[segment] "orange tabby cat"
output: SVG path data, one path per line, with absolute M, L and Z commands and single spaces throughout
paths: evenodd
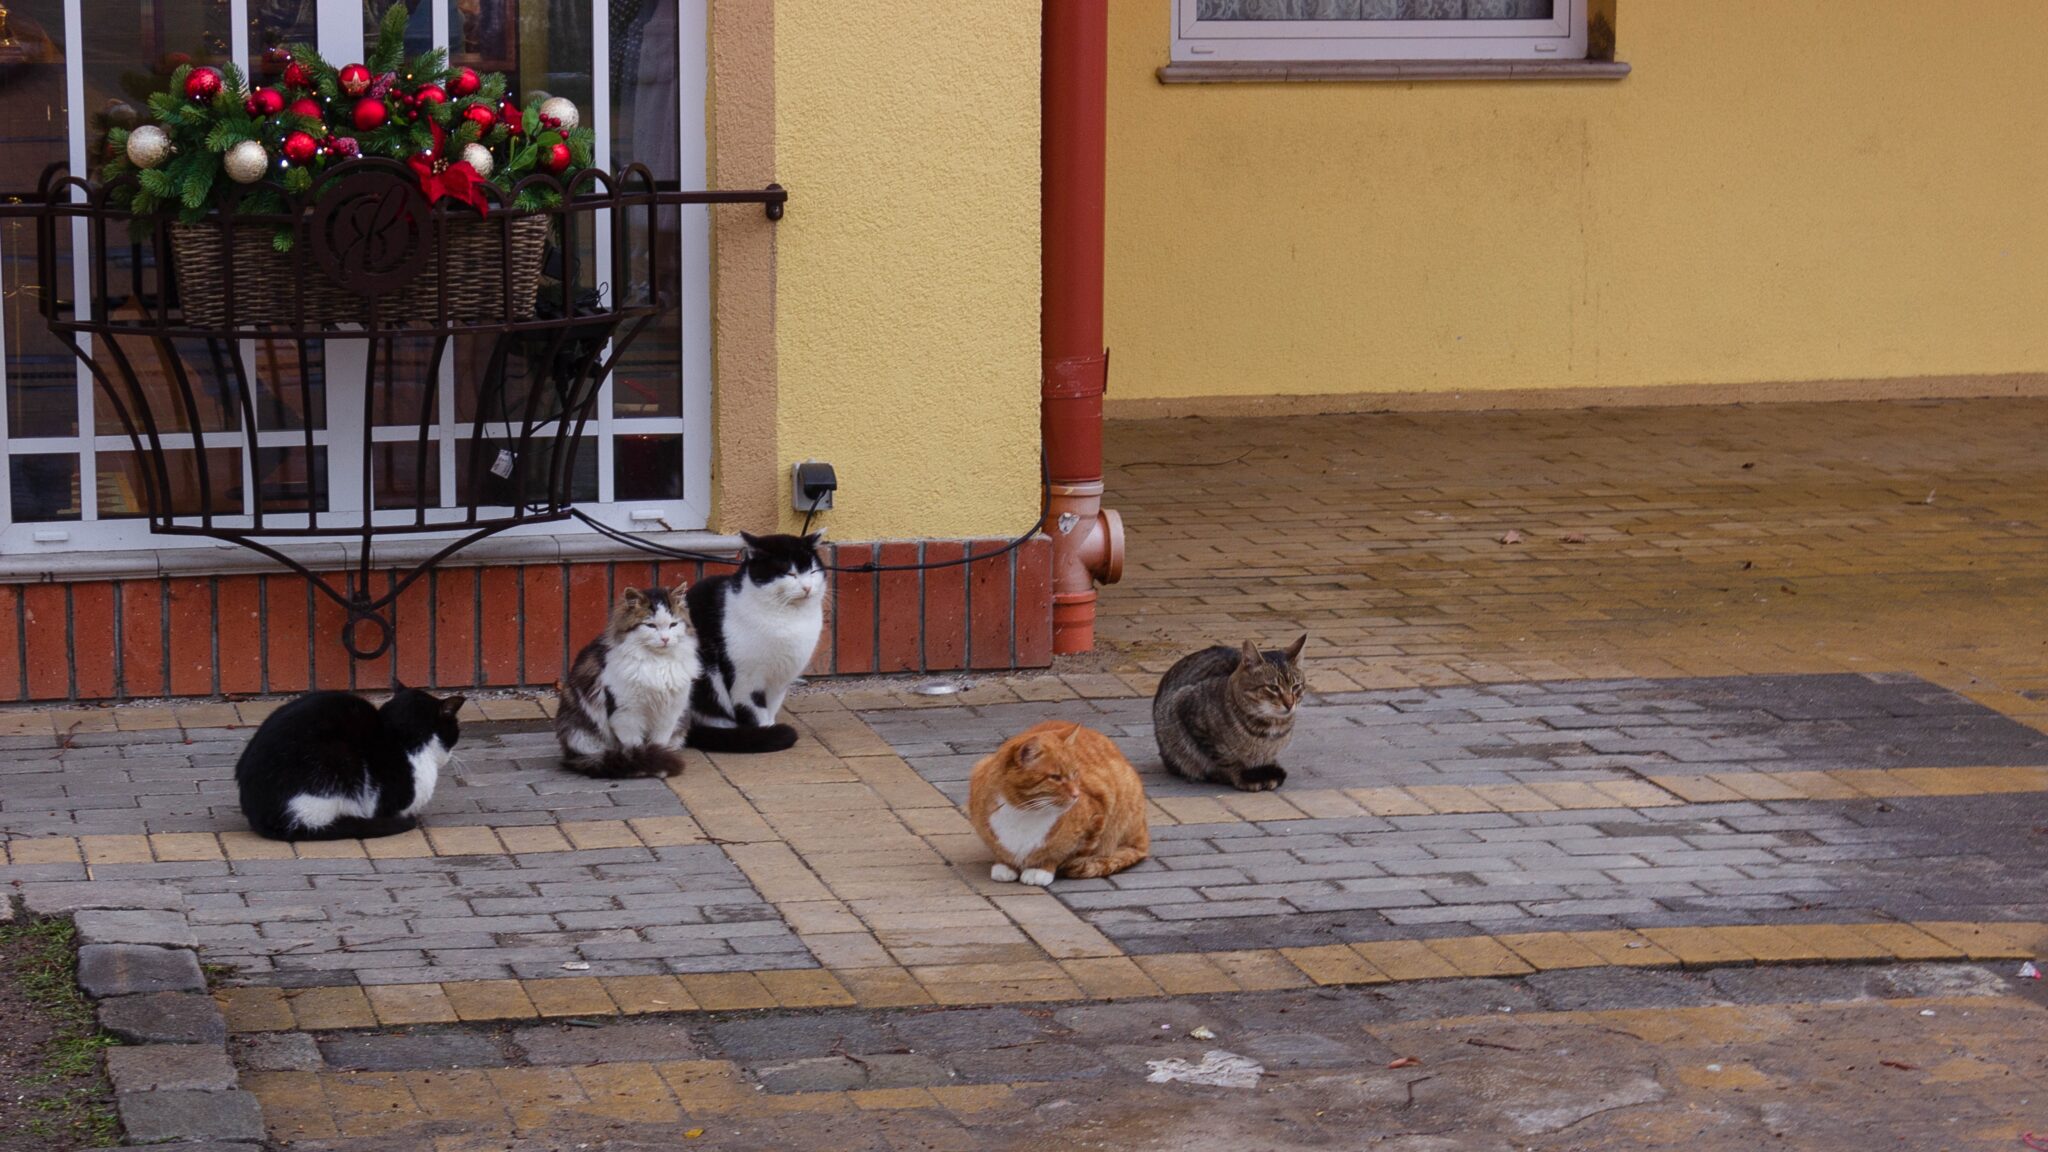
M 1075 878 L 1103 877 L 1133 866 L 1147 857 L 1149 844 L 1143 787 L 1134 769 L 1110 739 L 1093 730 L 1065 721 L 1046 721 L 1011 738 L 973 769 L 968 811 L 972 825 L 996 857 L 990 878 L 1045 887 L 1056 875 Z

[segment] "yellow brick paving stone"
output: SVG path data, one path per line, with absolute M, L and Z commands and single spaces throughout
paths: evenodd
M 1512 950 L 1538 971 L 1598 967 L 1605 964 L 1603 958 L 1567 933 L 1522 933 L 1498 935 L 1494 939 Z
M 1060 960 L 1060 967 L 1086 997 L 1099 999 L 1123 999 L 1154 997 L 1166 994 L 1131 958 L 1122 955 Z
M 504 852 L 503 846 L 490 828 L 481 827 L 427 825 L 425 833 L 437 856 L 498 855 Z
M 372 1027 L 379 1021 L 363 989 L 351 986 L 319 987 L 286 990 L 285 997 L 294 1022 L 299 1029 L 312 1031 Z
M 766 970 L 757 974 L 761 983 L 776 999 L 779 1006 L 789 1008 L 841 1007 L 854 1004 L 854 998 L 830 971 L 818 969 Z
M 1712 803 L 1735 802 L 1745 799 L 1743 794 L 1702 774 L 1696 775 L 1657 775 L 1648 778 L 1651 783 L 1690 803 Z M 1852 794 L 1861 796 L 1852 789 Z
M 15 865 L 74 864 L 82 862 L 82 853 L 77 839 L 66 836 L 17 838 L 7 841 L 5 846 L 10 862 Z
M 686 816 L 631 818 L 626 823 L 644 846 L 651 848 L 689 845 L 705 842 L 706 838 L 696 821 Z
M 564 835 L 552 825 L 500 827 L 495 830 L 506 851 L 513 854 L 564 852 L 570 850 L 572 846 Z
M 1853 925 L 1854 930 L 1876 942 L 1898 959 L 1912 961 L 1931 961 L 1964 959 L 1966 955 L 1961 949 L 1944 942 L 1912 925 L 1903 923 L 1861 923 Z
M 1946 944 L 1960 948 L 1970 960 L 2033 959 L 2040 955 L 2044 926 L 2028 924 L 1995 924 L 1937 921 L 1916 921 L 1913 926 Z
M 1533 967 L 1504 945 L 1488 936 L 1438 938 L 1425 941 L 1427 947 L 1454 966 L 1460 974 L 1477 977 L 1515 976 L 1534 972 Z
M 1890 953 L 1872 939 L 1847 926 L 1819 923 L 1782 924 L 1782 929 L 1796 939 L 1820 952 L 1823 958 L 1832 961 L 1852 961 L 1890 958 Z
M 292 844 L 296 855 L 301 860 L 354 860 L 367 858 L 367 852 L 363 841 L 351 839 L 325 841 L 299 841 Z M 491 846 L 483 851 L 494 854 L 500 851 L 494 836 L 488 839 Z M 472 830 L 482 831 L 488 836 L 488 830 Z
M 79 839 L 87 865 L 147 863 L 154 861 L 147 836 L 141 835 L 87 835 Z
M 379 1022 L 388 1025 L 399 1025 L 453 1022 L 458 1018 L 438 984 L 371 985 L 366 992 Z
M 682 1108 L 693 1115 L 727 1113 L 749 1106 L 760 1095 L 748 1087 L 739 1068 L 731 1062 L 712 1060 L 662 1062 L 653 1065 L 653 1070 L 666 1085 Z
M 1384 972 L 1394 981 L 1399 981 L 1455 977 L 1462 974 L 1451 962 L 1432 950 L 1421 940 L 1391 940 L 1353 943 L 1352 947 L 1367 963 Z
M 1281 990 L 1310 986 L 1313 982 L 1298 968 L 1275 950 L 1258 949 L 1207 953 L 1207 958 L 1243 991 Z
M 1736 926 L 1715 926 L 1709 930 L 1748 953 L 1760 963 L 1813 963 L 1825 958 L 1814 942 L 1795 937 L 1775 926 L 1761 925 L 1740 925 Z
M 871 968 L 841 970 L 834 973 L 854 998 L 857 1004 L 864 1008 L 904 1007 L 930 1005 L 936 1001 L 911 972 L 897 965 Z
M 167 862 L 216 861 L 224 859 L 220 844 L 212 833 L 162 833 L 149 836 L 152 852 L 157 860 Z
M 685 974 L 679 977 L 685 989 L 705 1011 L 718 1011 L 775 1007 L 776 999 L 755 974 L 748 972 Z
M 363 841 L 365 853 L 371 860 L 427 858 L 434 855 L 433 847 L 422 830 L 415 829 L 392 836 Z
M 682 1119 L 681 1109 L 675 1094 L 654 1067 L 643 1063 L 613 1063 L 574 1067 L 571 1071 L 587 1098 L 587 1103 L 575 1108 L 578 1112 L 607 1119 L 635 1123 L 674 1123 Z
M 607 1016 L 615 1013 L 617 1008 L 597 978 L 584 976 L 525 980 L 521 982 L 524 993 L 542 1018 L 590 1016 Z
M 1433 810 L 1418 798 L 1401 789 L 1388 787 L 1345 789 L 1343 795 L 1359 804 L 1369 814 L 1383 817 L 1392 816 L 1433 814 Z
M 1237 991 L 1239 986 L 1229 974 L 1204 955 L 1197 953 L 1143 955 L 1132 957 L 1137 966 L 1169 995 L 1202 994 Z
M 579 820 L 562 822 L 557 828 L 573 849 L 581 851 L 641 847 L 640 839 L 624 820 Z
M 1528 787 L 1561 809 L 1572 810 L 1586 810 L 1612 808 L 1618 806 L 1614 799 L 1588 783 L 1576 781 L 1530 781 Z
M 1644 928 L 1639 931 L 1645 939 L 1677 957 L 1683 968 L 1700 968 L 1753 963 L 1754 957 L 1728 939 L 1704 928 L 1694 927 Z
M 1318 985 L 1372 984 L 1389 982 L 1391 978 L 1348 945 L 1333 944 L 1316 946 L 1281 948 L 1278 952 Z
M 443 982 L 442 990 L 459 1019 L 465 1021 L 519 1019 L 533 1019 L 540 1013 L 523 989 L 520 981 L 509 979 Z
M 213 995 L 222 1012 L 229 1032 L 246 1033 L 289 1030 L 294 1027 L 293 1015 L 281 989 L 270 987 L 231 987 L 217 990 Z
M 1650 942 L 1638 933 L 1626 930 L 1609 931 L 1571 932 L 1573 940 L 1599 956 L 1609 964 L 1630 967 L 1679 967 L 1679 960 L 1667 951 Z
M 798 938 L 820 963 L 830 969 L 887 966 L 893 962 L 892 956 L 872 934 L 865 932 L 844 932 L 821 934 L 798 933 Z

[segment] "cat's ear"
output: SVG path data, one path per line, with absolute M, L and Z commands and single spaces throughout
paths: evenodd
M 1017 764 L 1028 765 L 1034 764 L 1044 755 L 1040 740 L 1036 736 L 1024 742 L 1017 750 L 1016 757 Z
M 822 528 L 817 531 L 804 535 L 803 539 L 807 545 L 814 549 L 816 548 L 825 536 L 825 529 Z
M 1076 743 L 1079 734 L 1083 726 L 1077 723 L 1070 728 L 1067 734 L 1061 742 L 1064 745 L 1070 747 Z
M 1255 641 L 1247 639 L 1244 643 L 1242 649 L 1242 668 L 1256 668 L 1263 660 Z
M 743 531 L 739 534 L 744 544 L 746 552 L 759 549 L 762 543 L 761 538 L 749 533 Z
M 689 586 L 687 581 L 680 581 L 668 594 L 674 604 L 681 605 L 684 601 Z
M 621 592 L 619 602 L 621 606 L 642 606 L 645 602 L 645 598 L 640 588 L 628 587 Z
M 1290 664 L 1297 663 L 1306 643 L 1307 636 L 1304 632 L 1286 651 L 1287 660 Z
M 455 719 L 466 701 L 465 696 L 457 695 L 444 698 L 438 702 L 440 715 L 445 719 Z

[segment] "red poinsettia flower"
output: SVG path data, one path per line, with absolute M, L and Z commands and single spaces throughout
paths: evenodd
M 445 150 L 445 134 L 437 123 L 432 127 L 434 144 L 428 153 L 411 157 L 409 163 L 419 179 L 421 188 L 431 206 L 445 197 L 484 212 L 488 204 L 480 188 L 486 181 L 467 161 L 448 162 Z

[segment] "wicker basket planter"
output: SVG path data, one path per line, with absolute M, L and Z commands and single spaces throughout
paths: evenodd
M 310 254 L 276 251 L 270 227 L 254 223 L 237 226 L 233 239 L 234 295 L 233 317 L 229 317 L 224 229 L 218 222 L 170 226 L 170 239 L 180 297 L 188 326 L 215 328 L 264 326 L 315 329 L 369 321 L 368 301 L 329 277 Z M 379 300 L 380 323 L 435 322 L 440 316 L 442 272 L 446 266 L 446 320 L 451 323 L 499 323 L 532 319 L 548 242 L 550 219 L 547 215 L 523 216 L 510 221 L 450 215 L 444 240 L 404 289 Z

